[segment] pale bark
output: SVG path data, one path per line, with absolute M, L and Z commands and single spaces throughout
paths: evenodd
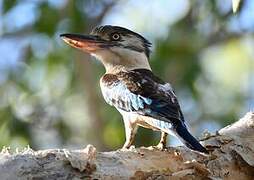
M 235 179 L 239 180 L 244 179 L 254 179 L 254 113 L 249 112 L 241 119 L 235 123 L 222 129 L 215 135 L 208 135 L 202 142 L 210 151 L 210 155 L 205 155 L 191 151 L 185 147 L 171 148 L 164 151 L 160 151 L 153 148 L 132 148 L 129 150 L 120 150 L 109 152 L 97 152 L 93 145 L 88 145 L 85 149 L 77 150 L 71 150 L 61 149 L 34 151 L 28 147 L 21 152 L 10 152 L 9 148 L 4 148 L 0 154 L 0 173 L 1 179 L 97 179 L 193 179 Z

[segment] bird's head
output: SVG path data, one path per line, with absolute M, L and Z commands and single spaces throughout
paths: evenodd
M 95 27 L 89 35 L 69 34 L 64 34 L 60 35 L 65 42 L 73 47 L 80 49 L 94 56 L 100 60 L 104 65 L 107 71 L 109 71 L 115 67 L 123 67 L 127 69 L 132 69 L 141 68 L 150 69 L 150 66 L 148 60 L 150 52 L 151 43 L 139 34 L 125 28 L 117 26 L 106 25 L 106 26 Z

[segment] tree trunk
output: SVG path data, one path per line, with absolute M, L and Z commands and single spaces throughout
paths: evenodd
M 243 180 L 250 179 L 254 179 L 254 113 L 249 112 L 241 119 L 233 124 L 222 129 L 215 135 L 209 135 L 201 142 L 210 150 L 210 155 L 204 155 L 190 150 L 184 147 L 169 148 L 163 151 L 157 150 L 151 147 L 147 148 L 132 148 L 129 150 L 120 150 L 109 152 L 96 152 L 95 146 L 89 145 L 84 149 L 76 150 L 59 149 L 34 151 L 28 147 L 20 152 L 16 151 L 11 153 L 8 148 L 4 148 L 0 154 L 0 173 L 1 179 L 7 179 L 11 180 L 16 179 L 231 179 Z

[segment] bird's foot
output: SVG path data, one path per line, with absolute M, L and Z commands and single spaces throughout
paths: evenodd
M 132 141 L 128 140 L 130 141 L 127 140 L 126 141 L 121 149 L 124 150 L 133 149 L 133 147 L 136 148 L 134 147 L 136 146 L 132 145 Z
M 157 146 L 155 146 L 155 149 L 162 150 L 166 149 L 166 144 L 161 142 L 160 143 L 159 142 Z
M 131 145 L 131 143 L 127 142 L 126 141 L 124 145 L 123 145 L 122 149 L 129 149 Z
M 134 145 L 126 146 L 125 145 L 120 149 L 123 151 L 134 150 L 135 148 L 135 146 Z

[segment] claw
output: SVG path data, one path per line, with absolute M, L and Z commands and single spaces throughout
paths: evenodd
M 164 144 L 165 143 L 159 142 L 157 146 L 154 147 L 157 149 L 162 150 L 166 149 L 166 145 Z

